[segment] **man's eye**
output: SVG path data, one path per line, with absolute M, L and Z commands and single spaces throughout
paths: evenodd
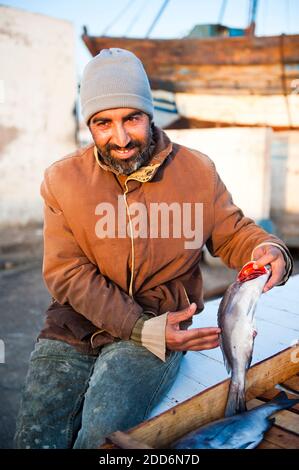
M 104 128 L 102 127 L 107 127 L 109 123 L 104 121 L 103 122 L 99 121 L 98 121 L 96 125 L 99 127 Z
M 130 116 L 129 119 L 129 121 L 133 122 L 138 120 L 139 116 L 135 115 L 134 116 Z

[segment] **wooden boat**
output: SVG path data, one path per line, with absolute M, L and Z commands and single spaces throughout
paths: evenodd
M 90 36 L 85 28 L 82 39 L 93 56 L 100 52 L 102 48 L 118 47 L 130 50 L 141 59 L 149 76 L 154 95 L 158 101 L 155 105 L 159 108 L 159 102 L 169 103 L 170 112 L 192 121 L 192 127 L 202 127 L 203 122 L 207 127 L 215 125 L 254 125 L 288 129 L 299 128 L 299 35 L 286 35 L 267 37 L 258 37 L 254 36 L 169 39 L 149 39 L 118 37 Z M 161 99 L 161 92 L 168 93 L 167 99 Z

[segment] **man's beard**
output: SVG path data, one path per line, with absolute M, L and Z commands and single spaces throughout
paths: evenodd
M 97 147 L 99 152 L 100 156 L 106 165 L 115 170 L 120 174 L 128 175 L 132 173 L 144 165 L 150 160 L 151 154 L 150 149 L 152 141 L 152 132 L 150 128 L 149 132 L 148 137 L 145 144 L 138 140 L 132 140 L 128 143 L 126 147 L 122 147 L 121 150 L 128 149 L 137 148 L 137 153 L 131 157 L 124 159 L 119 158 L 111 156 L 111 151 L 120 149 L 120 147 L 114 144 L 108 144 L 102 148 Z

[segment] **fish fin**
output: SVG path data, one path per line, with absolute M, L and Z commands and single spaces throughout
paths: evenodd
M 254 342 L 257 335 L 257 329 L 255 328 L 254 327 L 252 331 L 253 343 L 251 353 L 249 358 L 248 359 L 246 366 L 246 370 L 249 369 L 252 361 L 254 345 Z
M 232 370 L 230 365 L 225 355 L 224 349 L 222 352 L 223 354 L 223 358 L 224 364 L 228 373 L 229 374 L 230 374 Z
M 268 420 L 270 424 L 269 428 L 267 430 L 272 426 L 274 425 L 276 420 L 275 417 L 271 417 L 273 418 L 268 418 Z
M 224 365 L 225 366 L 228 373 L 229 374 L 230 374 L 232 370 L 231 366 L 228 361 L 226 354 L 224 345 L 222 339 L 221 334 L 220 337 L 220 346 L 222 353 Z
M 299 397 L 299 392 L 293 389 L 286 385 L 279 383 L 275 385 L 276 390 L 277 389 L 293 395 Z
M 245 392 L 243 388 L 242 388 L 237 384 L 231 381 L 229 391 L 228 398 L 225 411 L 225 417 L 229 417 L 242 412 L 247 411 L 245 399 Z
M 250 356 L 247 362 L 246 367 L 246 369 L 247 371 L 250 367 L 252 361 L 253 351 L 252 351 Z
M 292 406 L 294 406 L 299 403 L 299 398 L 295 399 L 289 399 L 287 395 L 284 391 L 281 391 L 274 399 L 267 403 L 267 405 L 272 405 L 275 411 L 273 411 L 273 412 L 284 409 L 289 408 Z
M 256 445 L 257 445 L 255 441 L 251 441 L 247 442 L 237 447 L 240 449 L 250 449 L 256 447 Z

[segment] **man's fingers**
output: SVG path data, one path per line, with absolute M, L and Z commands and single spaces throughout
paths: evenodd
M 168 348 L 172 350 L 177 350 L 181 351 L 190 350 L 199 350 L 198 347 L 201 347 L 205 349 L 209 349 L 209 347 L 212 343 L 212 347 L 217 347 L 219 338 L 219 335 L 221 331 L 218 327 L 196 328 L 188 330 L 177 330 L 173 325 L 169 325 L 171 326 L 166 327 L 166 343 Z
M 262 267 L 273 262 L 273 255 L 270 253 L 268 253 L 255 260 L 255 264 L 253 266 L 254 269 L 259 269 L 257 268 Z
M 265 286 L 264 287 L 263 292 L 267 292 L 280 282 L 284 274 L 285 270 L 285 261 L 282 254 L 281 250 L 275 247 L 268 247 L 266 253 L 261 254 L 258 252 L 259 256 L 255 256 L 255 261 L 254 268 L 256 268 L 270 264 L 271 266 L 271 274 Z
M 193 339 L 186 342 L 182 345 L 182 349 L 189 350 L 194 350 L 194 348 L 203 347 L 207 347 L 207 350 L 211 344 L 215 344 L 219 345 L 219 336 L 217 335 L 211 335 L 206 337 L 202 338 Z
M 275 262 L 281 258 L 281 260 L 284 260 L 283 257 L 281 250 L 274 246 L 269 246 L 265 249 L 267 250 L 258 251 L 257 249 L 257 255 L 254 256 L 255 265 L 254 266 L 255 269 L 261 266 L 264 266 L 268 264 L 273 264 L 271 263 Z
M 284 261 L 277 260 L 276 262 L 272 264 L 272 268 L 271 275 L 268 281 L 264 287 L 263 292 L 266 292 L 271 289 L 281 281 L 285 272 L 285 265 Z
M 168 321 L 172 324 L 174 324 L 179 323 L 188 319 L 192 317 L 196 311 L 197 304 L 193 303 L 190 306 L 183 310 L 174 312 L 169 312 L 168 317 Z
M 189 350 L 195 351 L 199 351 L 213 349 L 218 347 L 219 345 L 219 341 L 215 341 L 215 342 L 208 343 L 202 346 L 196 346 Z
M 215 337 L 218 336 L 221 331 L 219 328 L 215 327 L 209 327 L 205 328 L 193 328 L 189 330 L 181 330 L 176 332 L 175 334 L 178 342 L 185 343 L 189 341 L 195 340 L 196 341 L 208 339 L 211 337 Z

